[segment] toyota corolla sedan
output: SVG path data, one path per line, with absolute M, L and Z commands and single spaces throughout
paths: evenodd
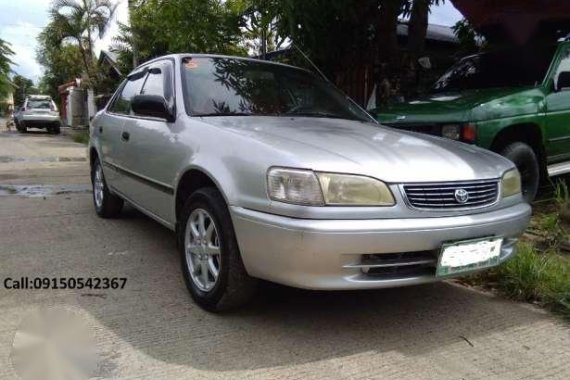
M 98 215 L 105 218 L 117 217 L 125 201 L 160 223 L 176 232 L 185 282 L 194 300 L 207 310 L 220 311 L 243 304 L 253 295 L 258 278 L 299 288 L 327 290 L 371 289 L 421 284 L 461 276 L 498 265 L 514 256 L 516 240 L 529 223 L 531 209 L 522 199 L 519 173 L 511 162 L 495 154 L 470 145 L 381 126 L 331 84 L 300 68 L 243 58 L 190 54 L 168 56 L 150 61 L 133 71 L 92 123 L 90 145 L 94 205 Z

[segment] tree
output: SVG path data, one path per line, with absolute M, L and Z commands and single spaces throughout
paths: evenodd
M 286 39 L 278 34 L 278 19 L 279 15 L 278 10 L 281 5 L 281 0 L 231 0 L 227 2 L 229 8 L 237 15 L 241 15 L 242 43 L 250 53 L 264 57 L 266 56 L 267 52 L 277 50 L 282 46 Z
M 15 63 L 9 58 L 15 54 L 11 49 L 10 44 L 0 38 L 0 97 L 2 98 L 8 94 L 11 89 L 11 85 L 9 80 L 9 76 L 11 72 L 11 66 Z
M 241 17 L 230 9 L 226 2 L 221 0 L 132 0 L 133 7 L 130 16 L 130 26 L 122 25 L 120 34 L 113 49 L 121 55 L 130 55 L 131 60 L 134 46 L 139 61 L 142 62 L 164 54 L 185 52 L 202 53 L 237 54 L 242 55 L 246 53 L 245 49 L 240 47 L 239 43 L 241 35 L 240 24 Z
M 65 42 L 72 41 L 78 46 L 82 59 L 86 76 L 88 80 L 92 79 L 95 75 L 93 51 L 93 35 L 98 34 L 100 38 L 104 35 L 117 6 L 110 0 L 55 0 L 52 4 L 50 12 L 51 22 L 47 28 L 53 39 L 60 45 Z
M 82 54 L 77 44 L 66 42 L 61 43 L 53 39 L 50 33 L 50 25 L 38 36 L 38 49 L 36 53 L 36 59 L 40 65 L 44 66 L 44 74 L 40 81 L 39 86 L 42 93 L 48 94 L 54 99 L 58 99 L 58 86 L 82 76 L 83 68 L 83 61 Z
M 430 11 L 432 6 L 438 6 L 446 1 L 444 0 L 414 0 L 411 6 L 410 17 L 409 23 L 408 46 L 410 52 L 413 57 L 417 58 L 424 52 Z
M 35 87 L 33 81 L 27 78 L 17 74 L 12 78 L 12 82 L 16 88 L 14 92 L 14 104 L 17 106 L 21 106 L 24 102 L 27 95 L 39 94 L 39 90 Z
M 464 55 L 471 54 L 476 52 L 485 46 L 485 41 L 482 35 L 479 34 L 471 25 L 467 20 L 463 19 L 456 23 L 453 27 L 454 32 L 460 43 L 460 55 Z

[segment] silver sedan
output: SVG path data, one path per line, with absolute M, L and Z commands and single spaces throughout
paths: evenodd
M 208 310 L 219 311 L 240 305 L 252 296 L 258 278 L 300 288 L 330 290 L 363 289 L 413 285 L 459 276 L 499 265 L 514 255 L 516 240 L 527 226 L 532 210 L 522 199 L 519 173 L 511 162 L 495 154 L 473 146 L 383 127 L 331 84 L 300 68 L 242 58 L 191 54 L 166 56 L 146 63 L 129 75 L 105 108 L 94 118 L 91 130 L 90 151 L 95 209 L 102 218 L 117 217 L 125 201 L 177 233 L 184 278 L 194 300 Z

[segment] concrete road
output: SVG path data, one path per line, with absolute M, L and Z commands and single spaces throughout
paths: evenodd
M 2 130 L 0 134 L 0 282 L 9 277 L 126 277 L 128 281 L 124 290 L 0 290 L 0 379 L 17 378 L 23 367 L 38 360 L 37 355 L 22 349 L 24 338 L 31 339 L 25 322 L 45 307 L 71 311 L 85 322 L 97 354 L 86 373 L 95 378 L 260 379 L 564 379 L 570 378 L 570 330 L 565 322 L 529 305 L 515 303 L 448 283 L 392 290 L 333 293 L 309 292 L 265 285 L 253 305 L 225 316 L 208 314 L 193 304 L 183 283 L 173 234 L 129 207 L 120 219 L 109 221 L 98 219 L 93 210 L 84 148 L 64 137 L 36 133 L 23 135 Z

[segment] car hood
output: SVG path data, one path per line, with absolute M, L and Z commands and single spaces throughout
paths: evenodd
M 387 106 L 377 110 L 378 120 L 383 123 L 390 124 L 402 124 L 419 123 L 424 124 L 431 123 L 454 122 L 469 122 L 472 117 L 472 110 L 476 107 L 496 99 L 515 94 L 525 90 L 520 88 L 515 89 L 494 89 L 474 90 L 459 92 L 434 94 L 403 103 Z
M 291 166 L 322 171 L 351 173 L 371 176 L 392 183 L 468 180 L 498 178 L 505 171 L 513 167 L 512 163 L 495 154 L 476 147 L 444 139 L 398 130 L 372 123 L 335 119 L 294 117 L 237 117 L 213 117 L 201 118 L 205 122 L 246 137 L 245 141 L 253 141 L 271 149 L 258 150 L 251 144 L 241 143 L 240 154 L 249 155 L 260 154 L 259 159 L 267 161 L 268 166 Z

